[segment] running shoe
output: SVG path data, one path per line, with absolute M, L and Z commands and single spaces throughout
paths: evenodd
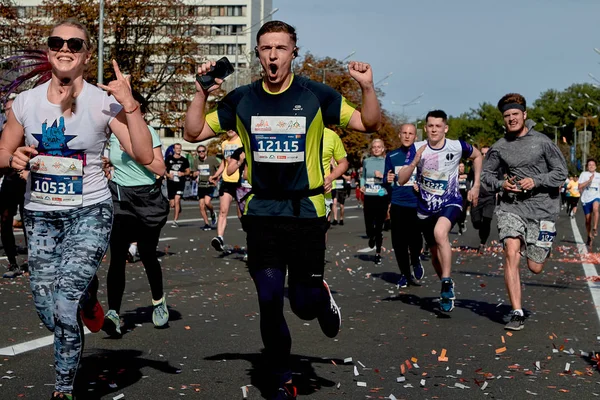
M 343 219 L 339 221 L 339 225 L 342 226 L 344 225 L 344 220 Z
M 408 280 L 406 276 L 402 274 L 400 277 L 399 282 L 398 280 L 397 284 L 399 288 L 406 288 L 408 285 Z
M 202 227 L 203 232 L 204 231 L 208 231 L 212 230 L 212 227 L 210 225 L 206 224 Z
M 54 392 L 52 398 L 51 396 L 51 400 L 73 400 L 75 399 L 73 395 L 71 394 L 62 393 L 58 392 Z
M 334 219 L 331 223 L 332 226 L 334 226 L 338 225 L 338 221 Z
M 157 302 L 152 301 L 153 305 L 153 310 L 152 321 L 156 327 L 161 327 L 165 326 L 168 322 L 169 317 L 169 313 L 166 302 L 166 295 L 163 294 L 162 299 Z
M 376 265 L 381 265 L 382 263 L 382 259 L 381 255 L 377 254 L 376 256 L 375 254 L 375 261 L 374 261 Z
M 420 262 L 417 262 L 419 263 L 413 265 L 413 269 L 414 277 L 417 281 L 420 281 L 424 276 L 424 268 Z
M 216 251 L 223 252 L 225 251 L 224 246 L 224 241 L 222 237 L 218 236 L 216 237 L 215 237 L 211 240 L 211 244 Z
M 329 304 L 321 315 L 318 316 L 318 321 L 323 332 L 327 337 L 332 338 L 336 337 L 339 332 L 341 325 L 341 313 L 340 309 L 337 305 L 333 297 L 330 289 L 328 285 L 324 279 L 323 284 L 324 288 L 327 292 L 329 299 Z
M 23 274 L 23 272 L 19 267 L 17 264 L 10 264 L 8 268 L 8 271 L 3 274 L 3 278 L 12 279 L 16 278 Z
M 510 320 L 505 326 L 505 330 L 511 330 L 515 331 L 522 330 L 524 327 L 525 317 L 516 312 L 513 312 Z
M 442 285 L 440 295 L 440 307 L 443 312 L 451 312 L 454 308 L 455 293 L 454 288 L 454 281 L 450 278 L 442 278 Z
M 178 228 L 179 226 L 178 222 L 174 220 L 175 221 L 172 221 L 171 227 L 174 228 Z
M 104 312 L 98 300 L 96 298 L 95 302 L 92 302 L 88 293 L 85 300 L 82 303 L 80 307 L 80 316 L 85 326 L 93 333 L 95 333 L 101 330 L 104 322 Z
M 104 321 L 102 329 L 111 337 L 119 337 L 122 335 L 121 328 L 121 323 L 120 318 L 118 314 L 115 310 L 109 310 L 104 317 Z
M 277 394 L 271 399 L 274 400 L 282 400 L 297 399 L 297 389 L 293 384 L 289 383 L 286 384 L 279 388 Z
M 462 225 L 461 223 L 461 229 L 464 234 L 467 230 L 467 226 L 464 222 Z
M 215 225 L 217 221 L 216 214 L 214 211 L 211 211 L 211 225 Z

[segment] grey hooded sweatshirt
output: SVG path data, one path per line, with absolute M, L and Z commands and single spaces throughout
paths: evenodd
M 499 210 L 516 214 L 524 219 L 556 221 L 560 210 L 559 187 L 563 185 L 568 175 L 565 159 L 557 146 L 546 136 L 534 130 L 535 123 L 531 120 L 527 120 L 526 125 L 530 130 L 522 137 L 507 135 L 496 142 L 490 149 L 484 162 L 481 177 L 483 184 L 494 191 L 502 192 Z M 498 173 L 499 169 L 507 177 L 516 177 L 515 181 L 529 177 L 534 180 L 536 186 L 533 190 L 522 193 L 503 192 L 501 188 L 504 181 Z

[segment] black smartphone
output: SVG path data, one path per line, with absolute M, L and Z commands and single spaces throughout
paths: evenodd
M 216 78 L 223 79 L 230 75 L 234 72 L 234 68 L 226 56 L 217 61 L 215 66 L 213 66 L 207 74 L 203 75 L 196 75 L 196 80 L 204 89 L 208 89 L 214 85 Z

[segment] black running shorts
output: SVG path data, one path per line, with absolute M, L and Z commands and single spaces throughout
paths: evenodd
M 288 268 L 289 276 L 289 282 L 297 282 L 316 287 L 322 287 L 324 269 L 326 242 L 325 236 L 328 224 L 325 217 L 317 218 L 270 217 L 244 216 L 244 227 L 247 233 L 248 266 L 251 274 L 257 270 L 270 268 L 283 269 Z

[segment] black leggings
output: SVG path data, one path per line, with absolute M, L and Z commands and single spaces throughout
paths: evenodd
M 21 221 L 24 221 L 23 216 L 23 212 L 25 188 L 25 181 L 18 177 L 11 176 L 7 176 L 4 181 L 0 193 L 0 238 L 2 242 L 9 264 L 13 265 L 17 263 L 16 257 L 17 255 L 17 250 L 13 227 L 13 221 L 18 209 L 21 217 Z
M 389 200 L 389 196 L 370 196 L 366 195 L 364 199 L 364 215 L 367 237 L 375 239 L 376 249 L 376 253 L 380 254 L 383 240 L 383 236 L 382 232 L 384 223 L 387 215 Z
M 409 266 L 419 264 L 423 241 L 421 233 L 419 229 L 419 221 L 417 215 L 416 207 L 403 207 L 392 203 L 390 212 L 391 216 L 392 244 L 400 271 L 407 278 L 411 277 L 411 270 Z
M 107 293 L 109 309 L 114 310 L 119 314 L 125 287 L 125 270 L 127 255 L 130 243 L 137 240 L 139 254 L 149 281 L 153 300 L 160 300 L 163 295 L 162 271 L 156 253 L 161 227 L 148 227 L 142 224 L 135 218 L 131 216 L 115 215 L 110 243 L 111 260 L 107 277 Z
M 491 231 L 492 218 L 489 218 L 484 216 L 478 221 L 472 219 L 473 227 L 478 230 L 480 240 L 480 244 L 485 245 L 490 235 Z
M 286 268 L 269 268 L 252 271 L 251 275 L 256 286 L 258 296 L 260 315 L 260 327 L 261 335 L 265 349 L 265 356 L 269 367 L 278 380 L 280 385 L 287 382 L 292 378 L 290 362 L 290 355 L 292 342 L 290 332 L 284 316 L 284 292 L 286 272 Z M 309 283 L 295 282 L 289 280 L 288 285 L 288 293 L 291 309 L 298 317 L 304 320 L 311 320 L 323 314 L 329 303 L 329 297 L 323 285 L 316 286 Z

